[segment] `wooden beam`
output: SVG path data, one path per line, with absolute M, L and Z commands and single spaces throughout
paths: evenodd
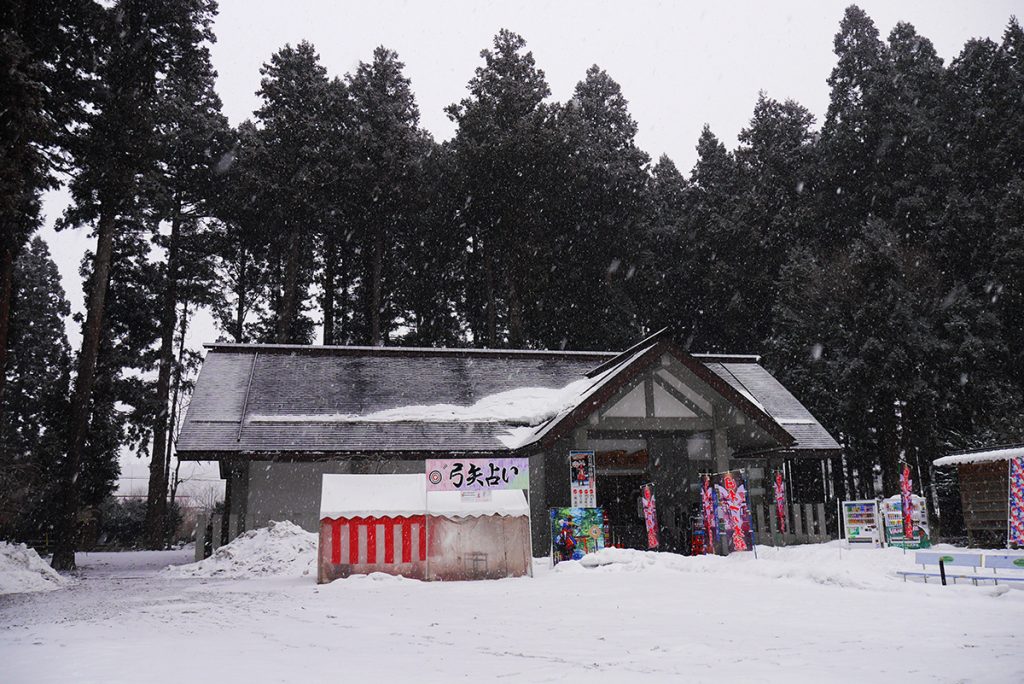
M 672 384 L 662 377 L 655 373 L 652 377 L 655 382 L 669 393 L 674 398 L 684 404 L 690 410 L 698 416 L 703 415 L 707 417 L 708 413 L 702 409 L 688 397 L 677 389 Z

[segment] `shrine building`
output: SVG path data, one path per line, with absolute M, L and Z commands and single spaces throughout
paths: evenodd
M 181 460 L 217 461 L 227 490 L 220 543 L 274 520 L 289 520 L 311 531 L 317 531 L 323 474 L 423 474 L 425 458 L 524 457 L 529 458 L 529 504 L 534 556 L 545 555 L 550 539 L 547 509 L 570 503 L 569 451 L 595 451 L 597 504 L 604 509 L 611 543 L 643 548 L 644 522 L 638 508 L 641 485 L 654 483 L 663 550 L 685 551 L 700 502 L 700 474 L 743 468 L 754 511 L 766 508 L 766 476 L 779 469 L 786 473 L 793 502 L 819 505 L 825 501 L 825 463 L 841 453 L 838 443 L 802 404 L 751 355 L 689 354 L 672 343 L 664 330 L 621 352 L 550 351 L 231 344 L 210 344 L 176 446 Z

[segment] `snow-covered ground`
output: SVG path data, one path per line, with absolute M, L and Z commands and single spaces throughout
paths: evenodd
M 250 539 L 240 541 L 231 558 L 166 572 L 163 565 L 189 563 L 191 551 L 79 555 L 80 581 L 61 591 L 0 596 L 0 679 L 4 682 L 201 682 L 448 681 L 602 682 L 643 681 L 896 682 L 1024 682 L 1024 592 L 1005 588 L 903 583 L 892 571 L 912 566 L 913 554 L 896 550 L 847 550 L 838 543 L 777 549 L 758 547 L 758 554 L 695 558 L 613 550 L 553 569 L 538 560 L 534 578 L 454 583 L 427 583 L 386 576 L 355 577 L 319 587 L 305 571 L 303 538 L 282 525 L 257 554 Z

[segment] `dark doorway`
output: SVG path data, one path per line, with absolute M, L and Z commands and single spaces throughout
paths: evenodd
M 597 474 L 597 505 L 604 510 L 608 533 L 605 541 L 608 546 L 617 546 L 646 550 L 646 533 L 643 519 L 638 516 L 638 504 L 641 486 L 645 481 L 644 476 L 639 474 L 611 473 L 603 473 L 599 470 Z

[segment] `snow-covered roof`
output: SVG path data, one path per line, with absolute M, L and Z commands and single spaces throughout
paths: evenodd
M 320 514 L 320 518 L 401 517 L 429 514 L 450 517 L 474 517 L 493 514 L 516 516 L 529 515 L 529 506 L 523 490 L 495 490 L 472 497 L 464 497 L 460 491 L 426 491 L 425 474 L 323 474 Z
M 712 393 L 717 393 L 763 428 L 779 447 L 795 452 L 821 452 L 839 449 L 835 441 L 803 406 L 751 356 L 691 356 L 673 347 L 661 332 L 620 353 L 519 350 L 423 349 L 273 345 L 210 345 L 177 442 L 178 455 L 184 460 L 212 460 L 255 454 L 438 453 L 489 454 L 515 450 L 526 451 L 558 439 L 664 353 L 675 354 Z
M 426 483 L 425 474 L 323 474 L 320 514 L 320 518 L 347 518 L 377 516 L 411 516 L 424 514 L 426 505 Z
M 933 465 L 937 467 L 988 462 L 1006 461 L 1012 458 L 1019 458 L 1024 457 L 1024 445 L 1018 445 L 952 454 L 934 460 Z

